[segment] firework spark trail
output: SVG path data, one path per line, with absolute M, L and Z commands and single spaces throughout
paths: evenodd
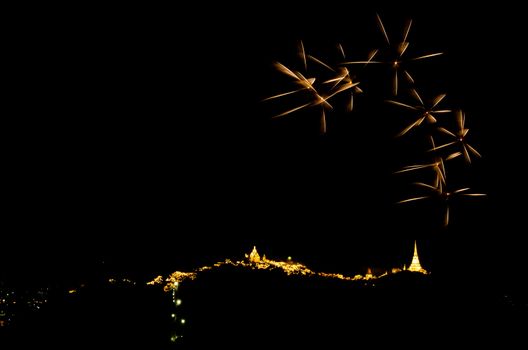
M 388 34 L 383 23 L 379 14 L 376 14 L 376 19 L 382 33 L 383 34 L 386 41 L 389 46 L 390 44 L 390 42 Z
M 304 46 L 302 39 L 299 44 L 299 54 L 302 60 L 305 71 L 309 70 L 308 69 L 307 64 L 306 54 Z
M 293 70 L 280 63 L 275 64 L 277 70 L 289 77 L 297 87 L 291 90 L 264 99 L 264 101 L 274 100 L 284 97 L 303 94 L 307 100 L 300 104 L 273 117 L 277 118 L 289 115 L 300 110 L 312 108 L 320 108 L 320 123 L 321 133 L 326 133 L 327 129 L 326 111 L 334 109 L 329 100 L 342 93 L 346 92 L 349 97 L 346 107 L 346 111 L 352 111 L 354 102 L 354 95 L 363 92 L 359 85 L 348 69 L 348 65 L 362 65 L 379 64 L 388 65 L 393 72 L 392 81 L 392 93 L 395 97 L 400 90 L 400 81 L 403 79 L 414 85 L 416 81 L 407 69 L 407 64 L 440 56 L 443 52 L 429 53 L 409 58 L 409 37 L 413 23 L 410 19 L 404 26 L 401 41 L 392 40 L 380 16 L 376 14 L 377 24 L 383 36 L 387 51 L 378 49 L 370 51 L 365 60 L 349 61 L 342 45 L 337 43 L 338 52 L 343 62 L 333 65 L 318 57 L 308 54 L 302 41 L 298 44 L 298 55 L 301 61 L 304 72 L 308 72 L 309 64 L 314 64 L 314 70 L 310 73 L 311 77 L 306 77 L 298 71 Z M 412 173 L 419 172 L 425 169 L 434 171 L 434 179 L 431 185 L 421 182 L 415 184 L 432 192 L 427 195 L 405 199 L 397 203 L 404 203 L 417 201 L 435 197 L 442 199 L 446 205 L 444 220 L 446 227 L 449 222 L 449 210 L 448 199 L 457 196 L 485 196 L 478 193 L 467 193 L 468 188 L 457 189 L 451 192 L 447 191 L 447 178 L 445 162 L 463 156 L 467 163 L 471 163 L 471 155 L 481 157 L 480 153 L 465 141 L 469 130 L 465 128 L 465 115 L 459 110 L 456 114 L 458 130 L 453 132 L 441 126 L 436 128 L 441 134 L 449 136 L 453 140 L 439 146 L 435 145 L 432 135 L 429 135 L 432 147 L 429 151 L 435 151 L 430 161 L 424 163 L 405 166 L 394 173 Z M 390 99 L 385 101 L 417 114 L 415 119 L 401 130 L 397 136 L 403 136 L 425 123 L 435 125 L 438 121 L 438 115 L 453 112 L 449 109 L 442 109 L 438 107 L 445 99 L 447 94 L 440 94 L 431 99 L 424 100 L 415 88 L 410 88 L 410 94 L 415 102 L 407 103 Z M 443 154 L 437 152 L 459 144 L 462 150 Z M 380 52 L 388 55 L 378 59 Z M 323 78 L 319 78 L 318 72 L 322 74 Z M 318 77 L 314 78 L 314 72 Z
M 308 55 L 308 58 L 313 61 L 324 67 L 333 72 L 336 70 L 329 65 L 321 60 L 317 58 L 312 55 Z
M 298 89 L 297 89 L 272 96 L 265 99 L 263 101 L 271 100 L 286 96 L 295 94 L 299 92 L 306 91 L 310 92 L 310 102 L 300 105 L 275 116 L 272 118 L 279 118 L 303 109 L 321 105 L 321 133 L 326 133 L 326 119 L 325 108 L 329 109 L 333 109 L 332 105 L 327 100 L 332 96 L 323 97 L 314 86 L 316 78 L 307 78 L 300 72 L 293 71 L 281 63 L 277 62 L 275 66 L 279 71 L 293 79 L 296 84 L 302 86 Z M 304 48 L 301 41 L 303 61 L 306 59 Z
M 415 185 L 425 188 L 433 192 L 432 194 L 423 196 L 414 197 L 399 201 L 398 204 L 407 203 L 422 200 L 434 198 L 438 198 L 444 203 L 445 207 L 444 222 L 444 226 L 448 226 L 450 217 L 449 212 L 450 208 L 449 203 L 454 197 L 458 196 L 475 197 L 479 197 L 486 196 L 486 194 L 480 193 L 465 193 L 471 188 L 463 188 L 452 191 L 446 191 L 443 187 L 439 186 L 434 186 L 424 183 L 416 182 Z
M 395 174 L 418 171 L 416 170 L 432 169 L 435 175 L 434 187 L 442 190 L 443 186 L 446 186 L 446 181 L 447 177 L 443 158 L 439 157 L 436 157 L 433 163 L 411 165 L 403 167 L 401 170 L 395 172 Z
M 436 151 L 452 145 L 456 143 L 461 143 L 463 148 L 464 152 L 452 152 L 445 157 L 435 156 L 433 162 L 424 164 L 418 164 L 406 166 L 394 173 L 402 173 L 411 172 L 424 169 L 433 169 L 435 173 L 434 185 L 430 185 L 422 182 L 416 182 L 414 184 L 433 192 L 428 195 L 409 198 L 398 202 L 398 204 L 406 203 L 434 198 L 440 199 L 445 204 L 445 209 L 443 222 L 445 227 L 449 226 L 450 216 L 450 207 L 449 203 L 453 197 L 463 196 L 470 197 L 477 197 L 486 196 L 486 194 L 480 193 L 466 193 L 471 188 L 463 188 L 452 191 L 447 191 L 447 176 L 444 161 L 448 161 L 463 155 L 469 163 L 470 162 L 468 150 L 463 147 L 467 147 L 472 152 L 476 150 L 465 142 L 464 138 L 467 134 L 469 130 L 464 127 L 465 122 L 465 118 L 462 112 L 458 110 L 457 117 L 459 131 L 455 134 L 442 127 L 437 128 L 441 131 L 456 139 L 456 140 L 437 147 L 432 136 L 430 138 L 432 148 L 428 151 Z M 443 99 L 445 95 L 440 95 L 433 101 L 433 108 Z M 405 107 L 413 107 L 411 106 L 405 105 Z M 433 122 L 437 122 L 435 118 Z
M 346 89 L 351 89 L 350 94 L 349 103 L 348 101 L 346 110 L 350 113 L 353 109 L 354 101 L 354 95 L 364 92 L 359 86 L 359 82 L 355 82 L 347 67 L 343 66 L 339 66 L 337 74 L 338 73 L 336 77 L 332 79 L 327 80 L 322 84 L 334 83 L 332 89 L 334 89 L 338 84 L 343 83 L 349 87 Z M 339 51 L 344 59 L 346 59 L 345 52 L 341 44 L 338 44 Z M 373 55 L 369 57 L 369 62 L 373 57 Z
M 404 56 L 410 44 L 408 40 L 408 36 L 410 32 L 412 24 L 412 20 L 409 20 L 404 28 L 402 41 L 395 46 L 392 45 L 387 31 L 379 14 L 376 14 L 376 18 L 378 25 L 389 48 L 394 48 L 396 52 L 396 55 L 391 55 L 389 59 L 382 61 L 372 61 L 373 57 L 377 54 L 379 50 L 375 50 L 368 60 L 364 61 L 350 61 L 342 63 L 344 64 L 368 64 L 372 63 L 383 64 L 388 64 L 393 71 L 392 84 L 392 92 L 394 96 L 398 96 L 400 75 L 401 73 L 405 79 L 413 85 L 415 81 L 411 74 L 407 70 L 402 68 L 402 65 L 409 62 L 422 60 L 442 55 L 442 52 L 427 54 L 412 58 L 405 59 Z
M 456 112 L 457 118 L 458 129 L 455 133 L 450 131 L 443 127 L 439 127 L 438 130 L 454 139 L 454 140 L 445 144 L 441 145 L 437 147 L 433 147 L 430 151 L 434 151 L 442 149 L 452 145 L 459 144 L 463 152 L 455 152 L 450 154 L 449 157 L 453 158 L 458 156 L 462 154 L 467 162 L 467 163 L 471 163 L 470 151 L 474 156 L 481 158 L 482 156 L 477 150 L 466 142 L 466 138 L 470 129 L 465 128 L 465 115 L 463 111 L 459 110 Z
M 315 83 L 320 80 L 313 77 L 307 78 L 301 72 L 295 71 L 276 61 L 275 66 L 277 70 L 292 79 L 294 84 L 298 85 L 298 88 L 271 96 L 264 99 L 261 101 L 268 101 L 277 99 L 288 96 L 304 93 L 306 98 L 308 98 L 308 102 L 292 108 L 272 117 L 272 119 L 283 117 L 304 109 L 315 107 L 320 107 L 320 130 L 323 135 L 327 132 L 327 120 L 326 111 L 334 108 L 329 102 L 330 99 L 346 91 L 350 91 L 350 97 L 346 107 L 347 111 L 352 111 L 353 107 L 353 99 L 354 95 L 362 92 L 358 82 L 354 81 L 347 67 L 341 66 L 334 68 L 323 60 L 306 53 L 304 43 L 300 40 L 299 47 L 299 55 L 303 64 L 305 72 L 308 70 L 308 61 L 314 62 L 319 66 L 325 69 L 333 75 L 333 77 L 322 82 L 316 88 Z M 344 57 L 343 46 L 339 46 L 341 52 Z
M 358 86 L 360 82 L 353 82 L 348 70 L 346 67 L 338 67 L 339 73 L 333 68 L 329 65 L 321 60 L 309 54 L 307 57 L 318 64 L 334 73 L 338 73 L 337 77 L 324 81 L 322 84 L 334 83 L 327 95 L 322 95 L 316 92 L 316 101 L 322 102 L 326 103 L 326 101 L 338 94 L 354 87 L 354 91 L 362 92 Z M 329 108 L 331 106 L 328 104 Z
M 425 121 L 431 124 L 438 122 L 434 115 L 438 114 L 443 114 L 452 112 L 448 109 L 435 109 L 445 98 L 447 94 L 441 94 L 435 97 L 430 103 L 426 105 L 417 90 L 413 88 L 410 90 L 412 95 L 417 101 L 420 104 L 416 105 L 411 105 L 403 103 L 398 101 L 392 100 L 387 100 L 388 103 L 414 111 L 419 113 L 418 118 L 412 123 L 403 129 L 397 136 L 402 136 L 404 135 L 414 128 L 419 126 Z

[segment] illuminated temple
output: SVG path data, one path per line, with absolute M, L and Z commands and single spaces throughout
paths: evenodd
M 164 288 L 164 291 L 177 290 L 180 284 L 187 280 L 195 280 L 200 273 L 226 266 L 230 266 L 262 270 L 272 270 L 276 269 L 281 270 L 289 276 L 294 275 L 308 277 L 316 277 L 336 279 L 347 281 L 356 281 L 361 280 L 365 281 L 378 279 L 391 274 L 395 274 L 404 271 L 417 272 L 423 274 L 430 274 L 421 265 L 419 260 L 416 240 L 414 243 L 414 254 L 410 265 L 408 268 L 404 265 L 403 269 L 395 268 L 380 274 L 374 274 L 373 269 L 368 268 L 365 275 L 346 276 L 340 273 L 316 272 L 299 262 L 293 261 L 291 257 L 286 260 L 278 260 L 267 258 L 265 254 L 261 257 L 255 245 L 250 254 L 245 254 L 246 261 L 233 261 L 229 259 L 194 269 L 190 272 L 175 271 L 166 278 L 159 276 L 146 284 L 151 285 L 167 283 Z
M 257 251 L 256 246 L 254 246 L 252 251 L 249 256 L 249 261 L 252 263 L 259 263 L 261 261 L 260 256 Z
M 427 274 L 427 271 L 421 267 L 421 266 L 418 255 L 417 248 L 416 240 L 415 239 L 414 246 L 414 252 L 411 264 L 408 268 L 407 270 L 413 272 L 418 272 L 422 273 Z

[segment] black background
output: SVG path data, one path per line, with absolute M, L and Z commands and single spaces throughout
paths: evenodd
M 466 271 L 483 277 L 492 275 L 507 283 L 524 271 L 523 249 L 519 243 L 524 234 L 524 97 L 526 70 L 522 51 L 524 29 L 519 8 L 484 6 L 466 9 L 448 4 L 411 6 L 403 4 L 362 6 L 329 2 L 315 6 L 304 4 L 286 10 L 282 5 L 270 2 L 250 4 L 245 8 L 225 4 L 185 7 L 27 8 L 12 14 L 15 19 L 5 34 L 8 42 L 4 102 L 4 131 L 2 263 L 2 274 L 20 281 L 76 278 L 104 263 L 116 269 L 153 273 L 189 268 L 246 252 L 255 244 L 270 256 L 291 256 L 319 269 L 348 272 L 371 266 L 399 265 L 410 262 L 413 239 L 419 238 L 424 266 L 437 272 Z M 441 212 L 432 205 L 399 207 L 393 203 L 415 193 L 407 180 L 391 173 L 412 161 L 404 157 L 414 144 L 393 138 L 402 126 L 382 113 L 389 108 L 367 94 L 357 97 L 354 114 L 336 112 L 329 120 L 329 132 L 325 137 L 318 134 L 317 114 L 308 112 L 271 121 L 282 108 L 279 102 L 262 102 L 263 98 L 289 89 L 271 63 L 277 60 L 289 66 L 298 65 L 296 44 L 302 39 L 308 51 L 321 58 L 330 57 L 339 41 L 360 60 L 369 49 L 384 44 L 375 20 L 376 11 L 381 15 L 390 35 L 398 39 L 407 18 L 414 18 L 409 53 L 446 52 L 446 56 L 419 63 L 415 70 L 425 90 L 448 93 L 447 104 L 467 110 L 472 144 L 485 156 L 462 174 L 460 184 L 488 194 L 487 199 L 464 202 L 453 209 L 451 227 L 441 229 Z M 390 85 L 388 78 L 376 86 Z

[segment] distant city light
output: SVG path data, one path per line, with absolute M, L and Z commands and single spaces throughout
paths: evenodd
M 181 324 L 185 324 L 186 320 L 185 319 L 181 319 Z
M 176 305 L 179 305 L 177 306 L 181 305 L 182 301 L 181 299 L 177 299 L 176 301 Z

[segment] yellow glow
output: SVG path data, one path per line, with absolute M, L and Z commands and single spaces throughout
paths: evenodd
M 346 276 L 340 273 L 316 272 L 310 269 L 306 266 L 298 262 L 293 261 L 291 256 L 288 256 L 286 261 L 275 260 L 267 258 L 260 258 L 255 246 L 249 256 L 246 254 L 247 261 L 234 261 L 229 259 L 219 262 L 217 262 L 210 266 L 204 266 L 196 269 L 191 272 L 186 272 L 176 271 L 164 280 L 168 283 L 164 288 L 165 291 L 175 291 L 178 287 L 179 282 L 186 280 L 194 280 L 200 272 L 215 269 L 227 265 L 244 268 L 263 270 L 271 270 L 278 269 L 283 271 L 286 275 L 291 276 L 317 277 L 333 279 L 337 279 L 345 281 L 372 280 L 388 275 L 388 270 L 382 274 L 377 276 L 372 273 L 370 268 L 365 275 Z M 413 256 L 412 272 L 416 269 L 417 250 L 415 251 L 416 259 Z M 393 273 L 400 272 L 400 268 L 396 268 L 389 270 Z M 177 306 L 181 304 L 181 300 L 177 299 L 175 302 Z M 147 284 L 159 284 L 152 281 Z M 159 275 L 154 281 L 159 281 Z M 182 318 L 181 323 L 186 323 Z M 421 267 L 419 265 L 418 271 Z
M 185 319 L 181 319 L 180 323 L 181 321 L 181 324 L 185 324 L 186 322 L 186 320 Z
M 413 272 L 417 272 L 427 274 L 427 271 L 421 267 L 421 266 L 418 255 L 416 240 L 415 239 L 414 246 L 414 252 L 411 264 L 407 270 Z
M 256 248 L 256 246 L 254 246 L 252 252 L 250 254 L 249 258 L 250 262 L 255 263 L 259 263 L 260 261 L 260 256 L 257 251 Z
M 182 301 L 181 299 L 177 299 L 176 301 L 176 305 L 178 306 L 181 305 Z

